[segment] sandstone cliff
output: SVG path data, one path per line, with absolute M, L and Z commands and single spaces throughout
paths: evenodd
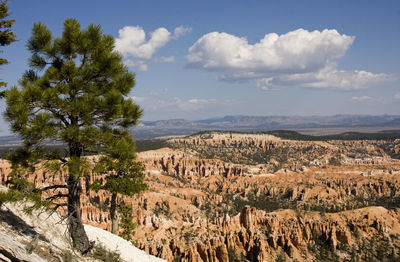
M 119 197 L 119 201 L 133 206 L 137 224 L 135 239 L 138 247 L 147 252 L 170 261 L 276 261 L 377 261 L 379 257 L 398 259 L 400 250 L 399 214 L 400 200 L 400 163 L 388 154 L 397 148 L 400 140 L 392 145 L 381 141 L 337 141 L 317 142 L 284 140 L 265 135 L 247 136 L 226 134 L 214 136 L 205 133 L 203 137 L 180 138 L 170 141 L 171 148 L 149 151 L 137 155 L 146 168 L 146 181 L 150 189 L 131 198 Z M 104 204 L 109 201 L 110 195 L 105 191 L 94 192 L 89 190 L 89 185 L 97 176 L 93 174 L 82 180 L 82 216 L 86 223 L 110 230 L 110 218 Z M 40 186 L 65 183 L 67 175 L 61 172 L 54 176 L 40 169 L 28 176 L 29 180 Z M 10 168 L 6 162 L 1 162 L 0 177 L 2 181 L 7 181 Z

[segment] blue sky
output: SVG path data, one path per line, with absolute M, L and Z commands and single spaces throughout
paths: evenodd
M 28 53 L 25 48 L 25 43 L 30 36 L 33 22 L 45 22 L 55 37 L 62 32 L 62 21 L 69 17 L 78 19 L 83 28 L 92 23 L 101 25 L 104 33 L 113 35 L 116 39 L 117 48 L 124 56 L 124 61 L 136 75 L 137 84 L 131 95 L 144 109 L 144 120 L 169 119 L 173 118 L 198 119 L 228 115 L 320 115 L 347 114 L 400 114 L 400 1 L 320 1 L 221 1 L 119 1 L 87 0 L 83 1 L 27 0 L 9 0 L 11 18 L 17 19 L 13 28 L 19 41 L 3 49 L 3 55 L 12 63 L 1 68 L 0 77 L 11 85 L 16 84 L 27 67 Z M 1 134 L 7 133 L 7 125 L 0 120 Z M 0 106 L 4 110 L 4 101 Z

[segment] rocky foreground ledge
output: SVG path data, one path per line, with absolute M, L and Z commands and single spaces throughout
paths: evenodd
M 55 213 L 51 214 L 43 210 L 34 210 L 31 214 L 27 214 L 24 209 L 29 203 L 16 202 L 3 204 L 0 208 L 0 261 L 13 262 L 39 262 L 52 261 L 50 262 L 79 261 L 83 262 L 90 261 L 107 261 L 89 256 L 83 257 L 72 249 L 68 235 L 66 223 Z M 89 225 L 85 225 L 85 229 L 91 241 L 95 241 L 95 245 L 105 250 L 119 255 L 121 261 L 134 262 L 132 261 L 155 262 L 161 262 L 165 260 L 152 256 L 134 246 L 129 242 L 107 231 Z M 8 190 L 5 187 L 0 185 L 0 191 Z

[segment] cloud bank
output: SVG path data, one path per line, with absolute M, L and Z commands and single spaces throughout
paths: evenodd
M 119 35 L 115 42 L 115 49 L 121 53 L 124 56 L 126 65 L 129 66 L 136 67 L 140 70 L 147 71 L 149 62 L 171 62 L 174 60 L 174 56 L 166 57 L 159 57 L 153 58 L 154 53 L 167 44 L 170 40 L 175 40 L 191 31 L 191 29 L 186 27 L 180 26 L 176 28 L 173 33 L 169 32 L 166 28 L 161 27 L 150 33 L 148 38 L 142 27 L 138 26 L 126 26 L 119 30 Z
M 179 112 L 196 111 L 204 109 L 210 106 L 220 105 L 218 104 L 224 103 L 224 100 L 222 102 L 212 98 L 208 99 L 190 98 L 192 99 L 182 99 L 177 97 L 169 98 L 161 98 L 157 96 L 143 97 L 137 97 L 135 96 L 131 98 L 137 103 L 141 104 L 144 108 L 150 112 L 159 112 L 160 110 L 164 111 L 173 112 Z
M 336 70 L 336 61 L 343 57 L 354 41 L 356 37 L 339 34 L 337 30 L 310 31 L 299 29 L 282 35 L 274 33 L 267 34 L 258 42 L 254 44 L 248 43 L 247 39 L 226 33 L 212 32 L 203 36 L 192 45 L 186 58 L 188 67 L 201 69 L 217 73 L 217 79 L 225 81 L 244 81 L 255 80 L 257 86 L 266 90 L 277 89 L 289 86 L 296 86 L 314 88 L 333 88 L 345 90 L 362 89 L 381 82 L 393 80 L 391 76 L 384 74 L 375 74 L 360 70 L 348 71 Z
M 384 82 L 388 82 L 394 80 L 394 77 L 386 74 L 376 74 L 361 70 L 348 71 L 340 70 L 331 67 L 327 67 L 315 72 L 300 74 L 287 74 L 264 78 L 256 80 L 256 85 L 265 90 L 272 90 L 284 87 L 296 86 L 308 88 L 332 88 L 342 90 L 361 90 Z
M 368 96 L 353 96 L 352 99 L 353 101 L 360 102 L 371 101 L 372 99 L 372 97 Z

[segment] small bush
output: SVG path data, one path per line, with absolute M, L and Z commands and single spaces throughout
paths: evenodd
M 64 250 L 61 255 L 62 258 L 64 262 L 71 262 L 76 261 L 76 260 L 72 252 L 68 250 Z
M 113 252 L 106 249 L 101 245 L 97 245 L 93 250 L 91 256 L 93 258 L 98 259 L 105 262 L 122 262 L 122 260 L 119 253 L 115 251 Z

